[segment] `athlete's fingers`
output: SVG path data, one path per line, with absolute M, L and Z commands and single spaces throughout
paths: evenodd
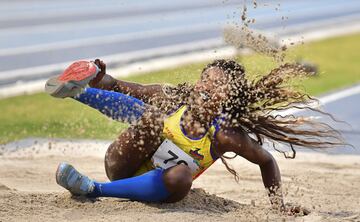
M 102 70 L 106 69 L 106 65 L 103 61 L 99 59 L 95 59 L 95 63 L 98 67 L 99 66 L 100 69 Z
M 101 67 L 101 68 L 104 72 L 105 74 L 106 70 L 106 65 L 102 60 L 100 61 Z
M 95 59 L 94 63 L 98 66 L 99 66 L 100 69 L 100 60 L 99 59 Z
M 98 59 L 96 59 L 94 63 L 99 67 L 101 71 L 100 72 L 105 74 L 106 72 L 106 65 L 102 60 Z
M 95 59 L 95 61 L 92 61 L 100 70 L 98 74 L 97 74 L 95 78 L 90 81 L 89 84 L 91 87 L 95 87 L 96 88 L 98 83 L 101 81 L 106 73 L 106 65 L 103 61 L 99 59 Z

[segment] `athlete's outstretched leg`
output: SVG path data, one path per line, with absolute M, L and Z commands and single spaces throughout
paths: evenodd
M 100 69 L 93 62 L 79 61 L 70 65 L 61 75 L 51 78 L 46 82 L 45 91 L 51 95 L 58 98 L 73 98 L 98 110 L 109 117 L 119 121 L 127 122 L 131 122 L 140 118 L 147 106 L 141 101 L 133 97 L 121 93 L 92 88 L 84 89 L 92 80 L 96 79 Z
M 153 202 L 175 202 L 184 198 L 190 190 L 192 183 L 192 179 L 190 169 L 184 165 L 179 165 L 165 170 L 158 168 L 136 177 L 128 178 L 105 183 L 96 182 L 81 174 L 73 167 L 70 165 L 65 163 L 61 163 L 58 168 L 56 175 L 56 179 L 57 183 L 70 191 L 73 195 L 81 195 L 89 197 L 112 197 L 125 198 L 133 200 Z
M 188 193 L 192 184 L 192 176 L 189 168 L 185 165 L 179 165 L 165 170 L 158 168 L 150 171 L 139 176 L 118 180 L 106 183 L 100 183 L 94 182 L 94 191 L 88 196 L 97 197 L 113 197 L 126 198 L 136 200 L 154 202 L 176 202 L 184 198 Z
M 94 88 L 86 88 L 82 93 L 74 97 L 76 100 L 91 107 L 96 109 L 107 116 L 115 120 L 129 123 L 137 120 L 141 118 L 146 108 L 146 104 L 140 100 L 128 95 L 116 92 L 103 90 Z

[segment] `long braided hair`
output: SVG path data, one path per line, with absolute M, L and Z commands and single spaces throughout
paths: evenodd
M 262 145 L 265 139 L 272 142 L 274 149 L 283 153 L 286 158 L 295 158 L 296 151 L 293 146 L 318 149 L 319 148 L 329 148 L 345 144 L 340 133 L 327 124 L 317 121 L 312 118 L 300 116 L 296 116 L 292 114 L 282 114 L 281 111 L 285 111 L 291 109 L 310 110 L 333 117 L 317 108 L 313 108 L 313 104 L 318 102 L 316 99 L 301 91 L 286 84 L 288 80 L 309 74 L 302 67 L 297 64 L 285 64 L 274 69 L 268 74 L 256 80 L 251 80 L 246 77 L 244 67 L 232 60 L 217 60 L 207 65 L 204 70 L 214 67 L 220 68 L 229 79 L 229 85 L 230 93 L 229 98 L 222 104 L 222 111 L 225 120 L 222 125 L 228 127 L 241 128 L 253 136 L 258 143 Z M 191 95 L 192 85 L 188 84 L 181 84 L 176 87 L 171 89 L 167 95 L 174 95 L 168 97 L 167 101 L 171 101 L 172 106 L 167 105 L 167 107 L 172 107 L 176 104 L 186 104 L 187 99 Z M 237 157 L 227 157 L 223 155 L 221 159 L 228 171 L 234 175 L 236 180 L 239 180 L 238 173 L 227 164 L 226 160 Z M 293 152 L 292 156 L 287 155 L 285 151 L 277 149 L 278 143 L 289 145 Z

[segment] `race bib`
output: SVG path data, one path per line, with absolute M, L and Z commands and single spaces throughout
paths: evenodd
M 195 173 L 199 168 L 194 159 L 177 146 L 171 141 L 167 139 L 164 140 L 164 141 L 157 150 L 151 158 L 153 163 L 155 167 L 159 167 L 163 169 L 167 169 L 173 166 L 180 164 L 184 164 L 188 166 L 190 168 L 192 173 Z

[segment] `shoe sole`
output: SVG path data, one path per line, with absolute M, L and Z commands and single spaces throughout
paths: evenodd
M 69 187 L 64 184 L 62 180 L 63 180 L 63 176 L 68 174 L 69 171 L 73 169 L 73 166 L 69 164 L 65 163 L 60 163 L 57 169 L 56 174 L 56 180 L 57 184 L 65 188 L 65 189 L 69 189 Z
M 94 63 L 86 61 L 79 61 L 72 64 L 59 76 L 50 78 L 45 85 L 45 91 L 49 94 L 54 97 L 60 98 L 73 97 L 81 93 L 84 88 L 92 79 L 96 77 L 96 76 L 100 70 Z

